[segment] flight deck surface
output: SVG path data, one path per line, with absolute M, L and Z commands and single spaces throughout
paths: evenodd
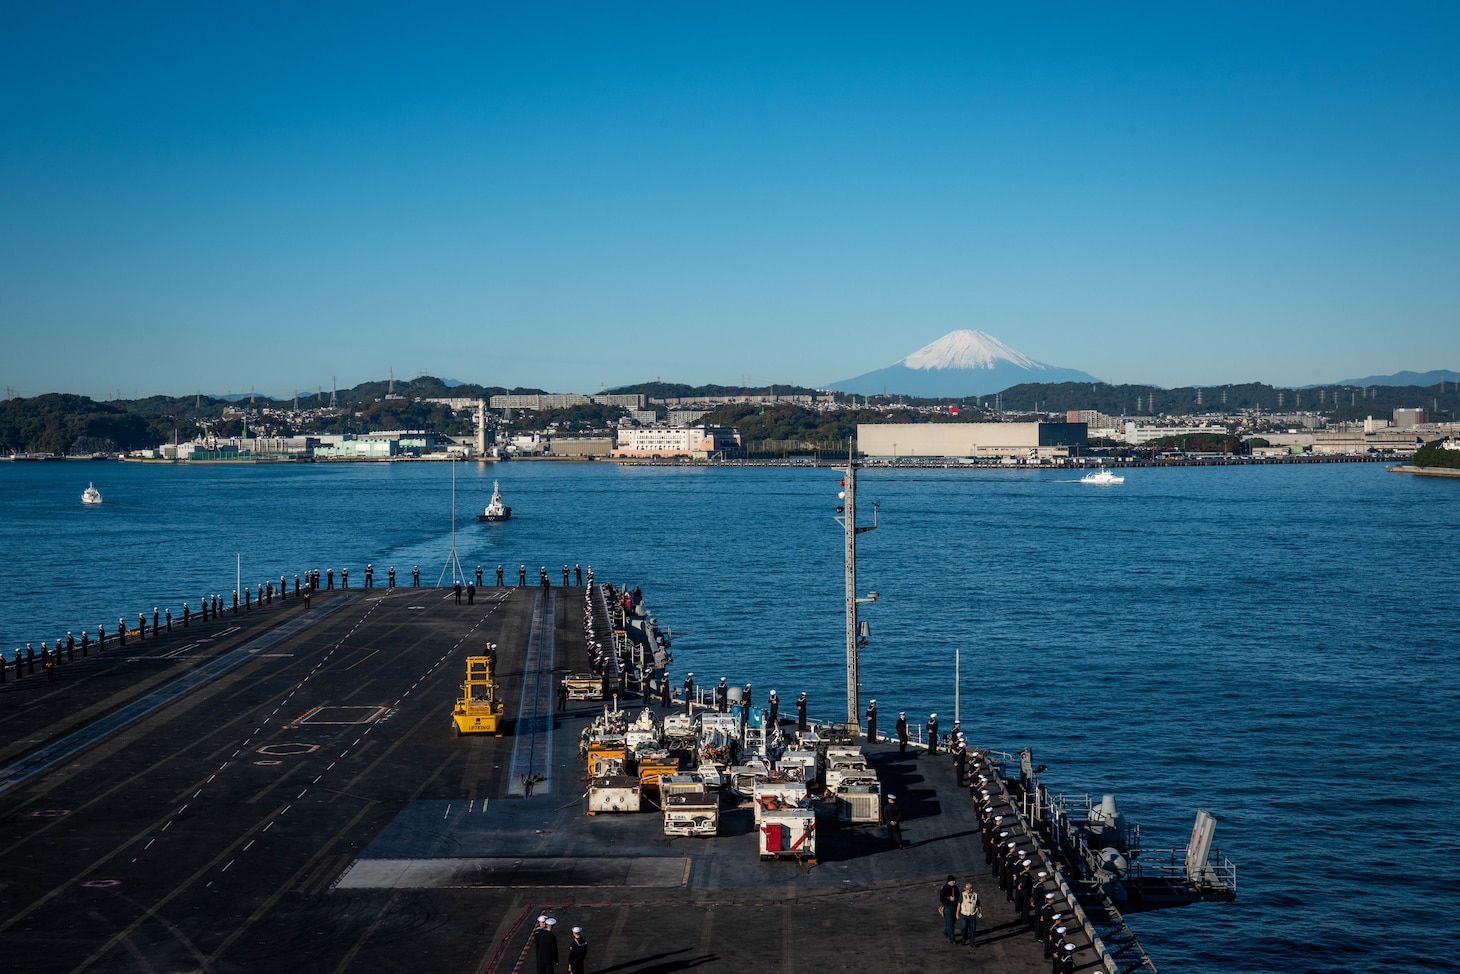
M 487 588 L 468 606 L 444 588 L 372 588 L 317 593 L 308 609 L 295 597 L 212 619 L 61 664 L 56 683 L 36 673 L 0 688 L 0 968 L 29 971 L 514 971 L 538 914 L 555 915 L 564 956 L 572 925 L 586 928 L 590 971 L 653 972 L 742 968 L 783 971 L 1045 971 L 1050 965 L 985 866 L 973 804 L 945 758 L 883 744 L 868 747 L 884 788 L 903 804 L 906 848 L 890 849 L 874 827 L 834 829 L 826 807 L 819 813 L 817 861 L 760 861 L 751 810 L 726 799 L 717 837 L 666 837 L 657 813 L 586 816 L 579 734 L 603 703 L 573 703 L 553 714 L 555 679 L 585 666 L 581 588 Z M 450 716 L 467 657 L 497 643 L 499 698 L 507 705 L 504 734 L 456 736 Z M 948 873 L 975 884 L 986 906 L 975 949 L 946 943 L 935 894 Z

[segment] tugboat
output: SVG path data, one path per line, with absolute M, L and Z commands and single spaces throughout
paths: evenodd
M 505 506 L 502 501 L 498 482 L 494 480 L 493 493 L 484 513 L 478 515 L 478 521 L 499 522 L 510 519 L 512 510 L 510 506 Z
M 98 490 L 94 487 L 94 482 L 91 482 L 81 496 L 82 503 L 89 505 L 100 505 L 103 501 L 102 496 Z

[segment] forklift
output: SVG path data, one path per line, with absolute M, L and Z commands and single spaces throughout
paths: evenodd
M 476 733 L 492 733 L 500 736 L 499 728 L 503 718 L 503 704 L 497 700 L 496 693 L 497 688 L 492 679 L 491 658 L 487 656 L 469 656 L 466 661 L 466 681 L 462 686 L 462 697 L 455 702 L 453 713 L 453 724 L 457 735 Z

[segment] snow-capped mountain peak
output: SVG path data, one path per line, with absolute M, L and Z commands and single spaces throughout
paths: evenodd
M 1043 369 L 1044 365 L 1007 345 L 993 336 L 979 330 L 962 329 L 953 331 L 906 357 L 898 364 L 911 369 L 933 370 L 938 369 L 992 369 L 1001 363 L 1008 363 L 1024 369 Z
M 1099 381 L 1083 371 L 1049 366 L 1015 350 L 993 336 L 978 330 L 956 330 L 923 347 L 892 366 L 833 383 L 828 386 L 846 393 L 867 395 L 892 394 L 931 398 L 957 398 L 986 395 L 1023 383 L 1093 382 Z

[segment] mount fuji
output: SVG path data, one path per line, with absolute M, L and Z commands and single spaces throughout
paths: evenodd
M 957 398 L 992 394 L 1023 383 L 1096 382 L 1101 381 L 1082 371 L 1049 366 L 1011 348 L 993 336 L 979 330 L 956 330 L 925 346 L 892 366 L 830 384 L 830 388 L 846 393 L 862 395 L 894 394 L 925 398 Z

